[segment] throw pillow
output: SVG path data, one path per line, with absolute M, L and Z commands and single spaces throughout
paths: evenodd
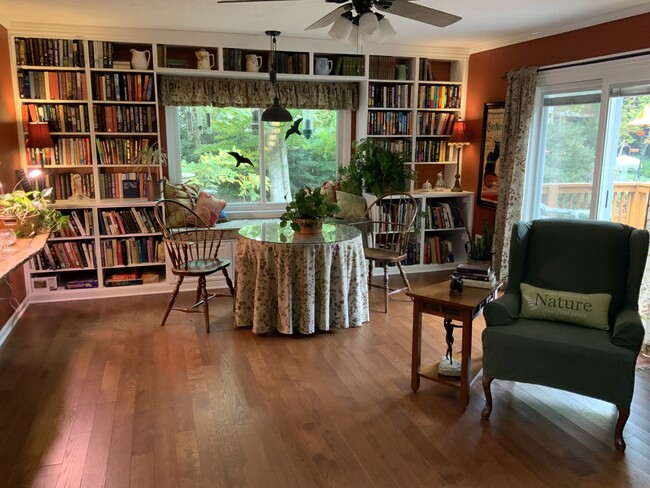
M 549 290 L 533 286 L 525 283 L 520 283 L 521 295 L 521 307 L 520 316 L 524 318 L 537 319 L 566 322 L 587 327 L 605 330 L 609 330 L 608 313 L 612 295 L 603 293 L 585 294 L 565 291 Z
M 206 192 L 202 192 L 199 193 L 195 211 L 198 216 L 202 219 L 211 227 L 217 222 L 222 211 L 226 207 L 226 202 L 213 196 Z
M 198 197 L 198 187 L 192 185 L 180 184 L 176 185 L 171 183 L 167 180 L 165 180 L 163 186 L 163 194 L 165 199 L 175 200 L 192 209 L 194 208 Z M 177 212 L 168 212 L 166 216 L 166 225 L 171 228 L 176 227 L 183 227 L 186 225 L 187 215 L 182 215 Z
M 366 208 L 366 201 L 364 197 L 340 191 L 336 191 L 336 196 L 337 200 L 336 202 L 339 207 L 339 212 L 334 215 L 335 218 L 342 219 L 364 219 Z

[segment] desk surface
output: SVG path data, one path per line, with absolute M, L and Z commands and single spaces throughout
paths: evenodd
M 15 269 L 37 253 L 43 248 L 48 237 L 47 233 L 28 238 L 19 238 L 14 245 L 10 246 L 13 252 L 0 254 L 0 279 L 3 278 Z
M 491 289 L 477 288 L 467 286 L 463 287 L 463 293 L 459 295 L 450 293 L 449 281 L 443 282 L 412 290 L 406 293 L 407 295 L 417 299 L 429 301 L 444 304 L 452 304 L 462 308 L 472 309 L 484 301 L 498 289 L 502 285 L 498 284 Z
M 247 226 L 239 230 L 239 234 L 243 237 L 260 242 L 276 244 L 292 244 L 296 245 L 315 244 L 327 244 L 339 242 L 349 241 L 361 235 L 359 230 L 351 226 L 340 224 L 323 224 L 322 232 L 314 235 L 295 233 L 288 225 L 284 228 L 280 226 L 280 221 L 270 221 Z

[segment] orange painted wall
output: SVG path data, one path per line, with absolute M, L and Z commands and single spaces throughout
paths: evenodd
M 18 135 L 14 99 L 12 85 L 12 72 L 9 53 L 9 38 L 7 30 L 0 24 L 0 154 L 0 181 L 5 191 L 11 191 L 15 182 L 15 169 L 20 167 Z M 24 276 L 21 268 L 7 277 L 13 288 L 13 296 L 21 303 L 26 296 L 25 289 Z M 0 330 L 14 312 L 9 305 L 7 300 L 0 300 Z M 5 298 L 11 295 L 11 291 L 6 283 L 0 281 L 0 297 Z
M 479 53 L 470 56 L 468 68 L 468 85 L 466 97 L 466 120 L 472 143 L 463 149 L 463 170 L 462 185 L 465 190 L 477 192 L 484 103 L 504 101 L 506 93 L 506 81 L 502 78 L 508 71 L 526 66 L 545 66 L 626 52 L 650 49 L 650 13 L 612 22 Z M 475 210 L 474 223 L 474 232 L 481 232 L 484 220 L 494 222 L 494 210 L 478 206 Z

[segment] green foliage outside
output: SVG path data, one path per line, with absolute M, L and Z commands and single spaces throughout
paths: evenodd
M 179 115 L 182 169 L 184 181 L 197 184 L 202 188 L 215 189 L 218 196 L 229 202 L 256 202 L 260 200 L 260 186 L 264 183 L 268 198 L 274 185 L 281 187 L 280 195 L 288 201 L 299 188 L 320 186 L 323 181 L 336 179 L 336 111 L 312 111 L 313 133 L 309 139 L 295 134 L 284 140 L 285 134 L 290 125 L 277 129 L 268 125 L 264 126 L 266 147 L 265 160 L 267 175 L 261 183 L 259 172 L 259 126 L 253 127 L 253 109 L 202 107 L 179 107 Z M 236 168 L 236 159 L 227 153 L 232 150 L 250 159 L 254 166 L 243 164 Z M 304 115 L 302 110 L 293 110 L 295 119 Z M 305 124 L 304 120 L 299 129 L 304 132 Z

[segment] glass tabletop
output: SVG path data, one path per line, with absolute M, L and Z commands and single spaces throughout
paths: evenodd
M 261 242 L 289 244 L 317 244 L 341 242 L 353 239 L 361 235 L 360 231 L 352 226 L 341 224 L 323 224 L 322 232 L 314 235 L 306 235 L 294 232 L 288 225 L 284 228 L 280 227 L 280 221 L 272 221 L 247 226 L 240 229 L 239 234 L 243 237 Z

